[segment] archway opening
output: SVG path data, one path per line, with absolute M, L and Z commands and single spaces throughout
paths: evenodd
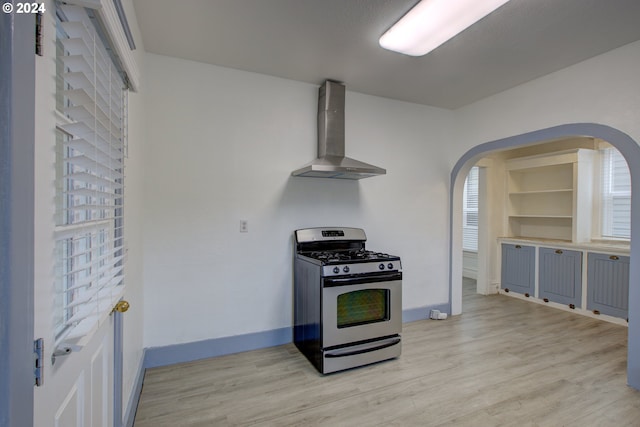
M 462 306 L 462 195 L 465 178 L 473 165 L 480 159 L 491 153 L 559 139 L 575 137 L 592 137 L 606 141 L 615 147 L 624 157 L 628 164 L 631 175 L 631 188 L 640 188 L 640 145 L 626 134 L 609 126 L 587 123 L 574 123 L 540 130 L 481 144 L 470 149 L 458 160 L 451 173 L 450 202 L 450 269 L 449 273 L 450 295 L 450 313 L 460 315 Z M 629 313 L 627 367 L 627 381 L 630 386 L 640 390 L 640 263 L 630 262 L 629 281 Z M 640 259 L 640 218 L 640 198 L 631 196 L 631 235 L 630 256 L 631 260 Z

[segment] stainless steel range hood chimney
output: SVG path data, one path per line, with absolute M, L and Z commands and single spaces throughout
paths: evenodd
M 292 172 L 292 176 L 344 179 L 359 179 L 386 174 L 386 170 L 369 164 L 345 157 L 345 85 L 327 79 L 319 89 L 318 112 L 318 158 L 301 168 Z

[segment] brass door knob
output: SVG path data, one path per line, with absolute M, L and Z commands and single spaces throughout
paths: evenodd
M 130 307 L 130 306 L 129 302 L 125 300 L 121 300 L 114 306 L 113 311 L 116 311 L 121 313 L 125 313 Z

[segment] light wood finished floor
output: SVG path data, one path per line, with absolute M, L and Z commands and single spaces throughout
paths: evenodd
M 292 344 L 189 363 L 147 370 L 134 427 L 157 426 L 516 426 L 640 426 L 640 393 L 626 386 L 626 327 L 620 326 L 499 295 L 479 296 L 465 283 L 463 315 L 440 321 L 428 320 L 405 324 L 403 331 L 403 353 L 399 359 L 326 376 L 320 376 Z

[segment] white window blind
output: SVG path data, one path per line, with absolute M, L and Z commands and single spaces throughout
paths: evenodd
M 58 260 L 55 288 L 55 323 L 57 340 L 81 340 L 89 337 L 108 316 L 114 305 L 124 292 L 123 193 L 126 109 L 126 91 L 122 80 L 85 9 L 77 6 L 57 5 L 57 106 L 59 122 L 56 141 L 57 155 L 57 212 L 56 245 Z
M 629 170 L 626 161 L 619 151 L 613 148 L 600 149 L 601 157 L 601 231 L 602 237 L 630 239 L 631 188 L 631 183 Z
M 463 249 L 470 251 L 478 251 L 478 205 L 479 171 L 478 167 L 473 166 L 471 169 L 465 181 L 463 193 Z

